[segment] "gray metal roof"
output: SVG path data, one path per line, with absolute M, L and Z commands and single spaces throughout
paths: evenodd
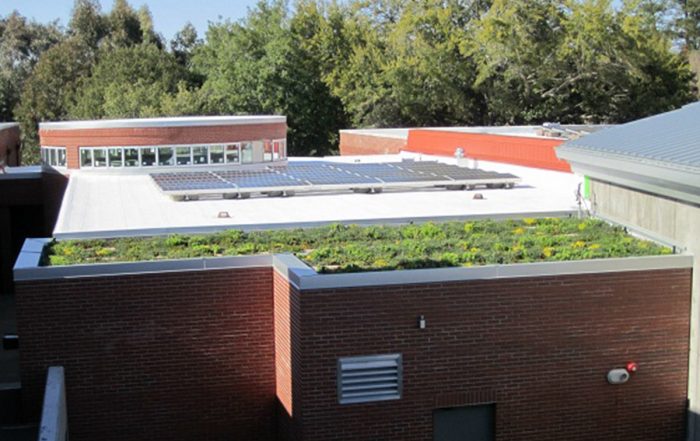
M 694 103 L 677 110 L 646 118 L 591 134 L 565 143 L 557 149 L 557 156 L 570 163 L 575 172 L 583 175 L 675 199 L 700 205 L 700 103 Z
M 655 163 L 669 167 L 694 168 L 700 169 L 700 101 L 685 106 L 680 109 L 646 118 L 590 134 L 581 138 L 567 142 L 559 149 L 560 153 L 565 153 L 570 147 L 602 154 L 610 154 L 619 158 L 626 157 L 634 161 L 649 163 Z

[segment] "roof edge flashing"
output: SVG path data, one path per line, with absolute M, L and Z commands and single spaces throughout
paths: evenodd
M 382 271 L 334 274 L 319 274 L 293 254 L 260 255 L 114 263 L 86 264 L 80 265 L 45 267 L 39 266 L 44 249 L 51 239 L 27 239 L 14 268 L 14 278 L 16 282 L 59 279 L 85 278 L 188 271 L 202 271 L 241 268 L 266 267 L 274 269 L 300 290 L 313 290 L 375 286 L 420 284 L 492 279 L 534 277 L 668 269 L 692 268 L 694 258 L 689 254 L 548 262 L 501 265 L 489 265 L 474 267 L 453 267 L 426 269 Z
M 230 116 L 210 116 L 159 118 L 129 119 L 94 120 L 54 122 L 39 123 L 39 130 L 65 130 L 98 129 L 119 129 L 142 128 L 156 128 L 216 126 L 264 124 L 275 124 L 286 123 L 286 116 L 276 115 L 234 115 Z

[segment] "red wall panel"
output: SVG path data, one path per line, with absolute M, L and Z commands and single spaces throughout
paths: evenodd
M 413 129 L 409 131 L 409 135 L 406 150 L 411 152 L 454 157 L 456 148 L 462 147 L 465 157 L 560 171 L 571 172 L 570 165 L 564 161 L 557 158 L 555 152 L 555 147 L 564 142 L 560 139 L 533 138 L 501 135 Z

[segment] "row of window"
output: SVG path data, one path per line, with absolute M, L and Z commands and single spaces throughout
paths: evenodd
M 66 148 L 60 147 L 41 147 L 41 159 L 43 163 L 49 165 L 57 167 L 66 167 Z
M 86 147 L 80 148 L 80 168 L 104 168 L 172 166 L 214 165 L 223 164 L 246 164 L 256 162 L 270 162 L 286 158 L 286 139 L 279 140 L 242 142 L 227 144 L 188 146 L 119 147 Z M 42 162 L 49 165 L 62 167 L 66 167 L 66 149 L 58 147 L 41 147 Z

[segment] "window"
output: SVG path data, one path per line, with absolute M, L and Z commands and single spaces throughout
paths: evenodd
M 174 150 L 176 150 L 176 164 L 181 166 L 184 165 L 192 165 L 191 147 L 178 147 Z
M 172 147 L 162 147 L 158 149 L 158 166 L 168 166 L 175 165 L 175 161 L 174 150 Z
M 94 167 L 106 167 L 107 165 L 107 154 L 106 149 L 94 149 L 93 152 L 94 163 Z
M 123 167 L 123 150 L 120 148 L 109 148 L 108 153 L 109 167 Z
M 60 149 L 56 149 L 57 153 L 57 163 L 56 165 L 60 167 L 65 167 L 66 165 L 66 150 L 62 148 Z
M 205 146 L 201 146 L 197 147 L 193 147 L 192 152 L 193 150 L 193 160 L 195 165 L 203 165 L 208 164 L 208 148 Z
M 245 142 L 241 144 L 241 162 L 244 163 L 252 163 L 253 161 L 253 144 L 250 142 Z
M 41 147 L 40 152 L 41 159 L 44 164 L 56 167 L 65 167 L 67 162 L 66 155 L 66 149 L 62 147 Z
M 226 163 L 231 164 L 236 164 L 240 163 L 240 144 L 232 144 L 226 146 Z
M 219 145 L 209 146 L 210 164 L 224 164 L 224 146 Z
M 93 167 L 92 149 L 81 148 L 80 151 L 80 164 L 81 168 L 88 167 Z
M 124 165 L 127 167 L 139 167 L 139 149 L 131 147 L 133 148 L 124 148 Z
M 156 152 L 156 148 L 152 147 L 141 148 L 141 166 L 153 166 L 157 163 Z
M 271 162 L 273 159 L 273 144 L 270 140 L 267 140 L 263 141 L 263 161 L 267 162 Z
M 384 355 L 338 358 L 337 388 L 338 392 L 338 399 L 340 404 L 347 404 L 400 399 L 402 392 L 402 354 L 390 354 Z

